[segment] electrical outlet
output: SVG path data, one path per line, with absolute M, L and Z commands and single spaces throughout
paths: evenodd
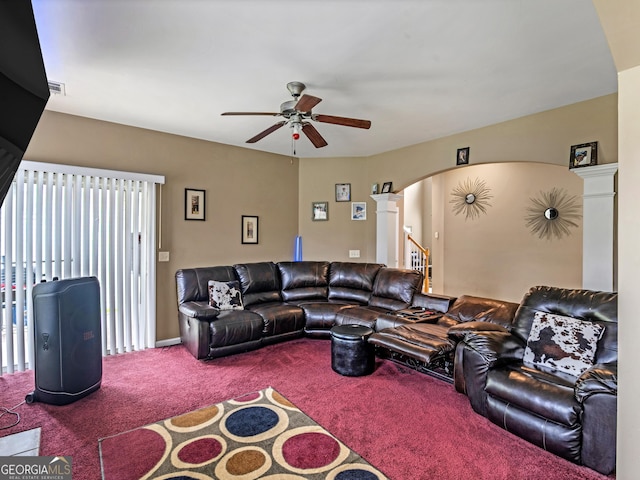
M 170 253 L 167 251 L 160 251 L 158 255 L 158 261 L 161 262 L 169 262 L 170 257 Z
M 360 250 L 349 250 L 349 258 L 360 258 Z

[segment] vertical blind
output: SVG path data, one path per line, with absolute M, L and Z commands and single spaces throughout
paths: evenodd
M 0 371 L 11 373 L 31 368 L 34 356 L 32 293 L 34 284 L 55 279 L 95 276 L 100 282 L 101 307 L 102 353 L 106 355 L 144 349 L 155 345 L 155 279 L 156 185 L 164 183 L 164 176 L 84 168 L 53 164 L 22 161 L 0 211 L 1 290 L 2 296 L 0 358 Z

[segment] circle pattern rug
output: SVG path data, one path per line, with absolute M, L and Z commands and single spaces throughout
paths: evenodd
M 385 476 L 302 412 L 270 386 L 264 390 L 247 394 L 237 398 L 99 440 L 100 460 L 103 480 L 159 479 L 166 480 L 252 480 L 256 479 L 277 480 L 321 479 L 330 480 L 383 480 Z

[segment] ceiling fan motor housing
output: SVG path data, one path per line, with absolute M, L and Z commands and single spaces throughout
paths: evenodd
M 305 89 L 306 87 L 303 83 L 295 81 L 287 83 L 287 88 L 293 97 L 297 99 Z

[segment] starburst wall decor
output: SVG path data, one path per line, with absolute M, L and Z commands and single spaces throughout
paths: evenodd
M 453 212 L 456 216 L 464 212 L 465 220 L 472 219 L 480 216 L 480 214 L 486 214 L 487 207 L 491 206 L 488 200 L 492 198 L 491 191 L 486 185 L 485 181 L 478 179 L 472 180 L 468 177 L 466 180 L 459 182 L 457 186 L 452 190 L 450 203 L 453 204 Z
M 569 194 L 565 189 L 554 188 L 546 192 L 540 192 L 539 196 L 530 199 L 531 204 L 527 209 L 527 213 L 525 217 L 526 226 L 541 239 L 551 239 L 554 237 L 558 239 L 571 234 L 571 228 L 579 227 L 577 222 L 581 217 L 581 206 L 576 196 Z

